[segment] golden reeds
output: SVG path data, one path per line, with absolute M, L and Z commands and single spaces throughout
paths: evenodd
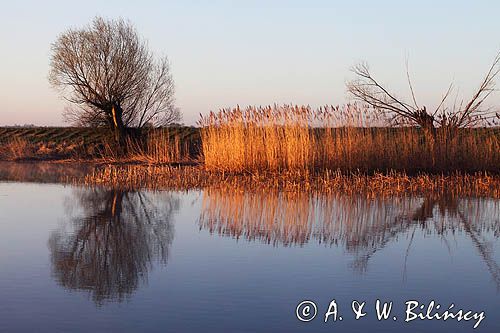
M 457 195 L 500 198 L 500 177 L 484 173 L 466 174 L 432 175 L 425 174 L 410 176 L 403 173 L 392 172 L 387 174 L 381 173 L 370 174 L 362 173 L 355 173 L 345 174 L 339 171 L 335 172 L 327 171 L 319 174 L 286 171 L 279 174 L 273 173 L 239 173 L 241 174 L 208 171 L 199 167 L 186 166 L 180 167 L 149 165 L 108 165 L 97 168 L 84 177 L 74 178 L 73 183 L 88 185 L 99 185 L 130 189 L 145 188 L 157 190 L 168 189 L 176 189 L 180 190 L 218 188 L 233 192 L 252 191 L 280 191 L 294 193 L 308 192 L 321 193 L 342 193 L 350 195 L 359 194 L 368 197 L 393 196 L 412 194 L 423 194 L 434 193 L 438 194 L 451 193 Z
M 128 139 L 127 142 L 126 154 L 120 158 L 123 160 L 138 162 L 144 162 L 152 164 L 162 164 L 186 162 L 191 160 L 186 143 L 181 143 L 180 135 L 174 135 L 172 136 L 166 131 L 161 130 L 152 132 L 145 138 L 141 140 Z
M 500 135 L 498 129 L 491 128 L 463 129 L 452 130 L 437 129 L 434 137 L 426 136 L 421 129 L 413 127 L 387 127 L 387 122 L 372 109 L 353 104 L 340 107 L 327 106 L 316 110 L 306 106 L 277 106 L 225 109 L 201 118 L 200 123 L 204 161 L 207 170 L 235 172 L 280 172 L 285 170 L 314 172 L 340 169 L 344 171 L 385 172 L 392 170 L 410 173 L 423 172 L 451 172 L 458 171 L 467 172 L 486 171 L 497 172 L 500 164 Z

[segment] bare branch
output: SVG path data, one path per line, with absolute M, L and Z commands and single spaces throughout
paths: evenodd
M 450 84 L 447 90 L 443 96 L 439 104 L 435 110 L 435 111 L 433 114 L 434 117 L 439 111 L 449 96 L 453 89 L 453 83 L 450 83 Z
M 390 118 L 397 123 L 412 123 L 427 129 L 434 129 L 436 124 L 442 127 L 467 127 L 494 123 L 499 119 L 498 111 L 491 108 L 485 107 L 485 102 L 495 90 L 495 80 L 500 72 L 500 51 L 495 58 L 479 87 L 470 100 L 463 106 L 463 101 L 457 107 L 458 91 L 452 108 L 445 105 L 454 88 L 453 83 L 451 83 L 435 109 L 432 113 L 427 112 L 426 106 L 419 107 L 409 73 L 408 61 L 406 61 L 406 75 L 412 99 L 413 105 L 397 98 L 378 82 L 372 76 L 367 65 L 362 63 L 355 66 L 352 70 L 358 78 L 346 84 L 349 93 L 359 100 L 382 112 L 391 113 Z
M 411 93 L 415 108 L 418 109 L 419 109 L 418 103 L 417 103 L 413 87 L 411 81 L 409 71 L 408 59 L 406 59 L 406 64 L 405 62 L 406 67 L 406 71 L 407 79 Z
M 397 123 L 409 121 L 424 127 L 433 127 L 434 120 L 432 116 L 428 114 L 425 107 L 421 108 L 418 107 L 409 75 L 407 70 L 407 77 L 413 97 L 413 102 L 415 107 L 397 98 L 379 83 L 371 74 L 366 64 L 359 64 L 353 68 L 353 72 L 358 76 L 358 79 L 348 83 L 347 88 L 350 93 L 357 99 L 372 106 L 375 109 L 384 112 L 393 113 L 392 120 Z
M 455 126 L 460 127 L 464 126 L 467 121 L 467 118 L 473 117 L 478 114 L 482 113 L 481 108 L 484 102 L 495 90 L 495 81 L 496 76 L 500 73 L 500 51 L 494 59 L 494 60 L 478 89 L 470 100 L 466 105 L 463 110 L 458 111 L 460 115 Z

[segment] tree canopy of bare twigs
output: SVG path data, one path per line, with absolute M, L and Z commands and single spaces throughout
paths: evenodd
M 67 119 L 83 126 L 108 126 L 116 132 L 123 134 L 126 127 L 142 127 L 146 125 L 164 126 L 180 120 L 181 114 L 174 104 L 174 84 L 167 58 L 155 59 L 145 41 L 141 39 L 133 25 L 129 22 L 122 19 L 112 20 L 96 17 L 90 25 L 77 29 L 70 29 L 61 34 L 52 46 L 51 65 L 49 80 L 54 87 L 59 88 L 67 100 L 76 104 L 66 112 Z
M 485 101 L 495 90 L 495 80 L 500 71 L 500 53 L 499 51 L 480 85 L 469 100 L 457 102 L 457 99 L 451 106 L 446 104 L 453 90 L 453 84 L 451 84 L 434 110 L 428 110 L 426 106 L 419 106 L 411 81 L 407 64 L 406 68 L 406 74 L 411 96 L 411 102 L 402 100 L 391 92 L 375 78 L 370 71 L 369 66 L 365 63 L 357 64 L 352 70 L 357 78 L 347 84 L 347 90 L 356 99 L 368 104 L 381 112 L 389 114 L 389 118 L 396 124 L 407 123 L 418 125 L 425 129 L 432 129 L 439 127 L 456 128 L 495 124 L 499 119 L 498 111 L 485 105 Z

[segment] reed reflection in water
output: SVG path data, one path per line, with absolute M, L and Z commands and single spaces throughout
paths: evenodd
M 438 196 L 430 194 L 424 197 L 385 197 L 371 198 L 333 194 L 288 193 L 280 192 L 249 192 L 243 191 L 230 193 L 226 191 L 211 189 L 204 192 L 202 210 L 199 220 L 200 227 L 213 233 L 251 241 L 260 241 L 277 246 L 302 246 L 312 241 L 330 246 L 341 246 L 355 258 L 351 265 L 356 271 L 363 272 L 367 270 L 369 260 L 374 254 L 399 237 L 408 237 L 410 241 L 405 256 L 405 262 L 411 250 L 412 241 L 416 231 L 439 235 L 448 246 L 448 239 L 458 232 L 466 234 L 473 242 L 480 256 L 485 263 L 496 284 L 500 289 L 500 268 L 493 258 L 493 254 L 489 244 L 492 239 L 498 239 L 500 232 L 500 202 L 494 199 L 474 198 L 461 198 L 453 196 Z
M 174 237 L 174 228 L 171 220 L 173 215 L 179 208 L 179 198 L 168 192 L 159 193 L 147 192 L 128 192 L 116 189 L 95 188 L 91 189 L 80 188 L 73 191 L 72 197 L 67 200 L 67 219 L 60 228 L 52 233 L 48 242 L 51 256 L 53 275 L 59 284 L 67 289 L 87 291 L 98 305 L 106 301 L 122 301 L 134 292 L 140 284 L 147 282 L 148 273 L 156 262 L 166 265 L 170 246 Z

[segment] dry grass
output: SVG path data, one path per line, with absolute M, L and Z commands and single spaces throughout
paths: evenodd
M 126 138 L 126 146 L 122 149 L 117 149 L 116 144 L 112 141 L 106 141 L 101 144 L 98 151 L 94 151 L 91 158 L 95 161 L 101 163 L 105 162 L 110 163 L 139 163 L 160 165 L 165 164 L 187 164 L 196 163 L 195 159 L 190 153 L 188 143 L 182 140 L 178 134 L 170 135 L 168 132 L 162 131 L 153 132 L 146 136 L 137 138 L 132 137 Z
M 93 137 L 87 128 L 0 128 L 0 160 L 8 161 L 35 160 L 58 160 L 91 161 L 99 163 L 122 163 L 126 162 L 135 163 L 160 164 L 177 163 L 193 163 L 197 158 L 197 147 L 199 143 L 198 129 L 184 127 L 180 128 L 144 129 L 131 129 L 127 141 L 127 146 L 123 149 L 117 149 L 113 137 L 105 136 L 102 129 L 96 129 L 96 133 Z
M 274 173 L 252 174 L 243 173 L 239 174 L 208 171 L 200 167 L 181 167 L 146 165 L 109 165 L 96 169 L 82 178 L 73 179 L 75 183 L 87 185 L 100 185 L 128 189 L 146 188 L 155 190 L 170 189 L 182 190 L 215 188 L 220 189 L 225 189 L 232 192 L 255 191 L 280 191 L 294 193 L 308 192 L 315 193 L 342 193 L 350 195 L 359 194 L 370 197 L 436 193 L 436 194 L 451 193 L 455 195 L 477 196 L 500 198 L 500 177 L 485 173 L 467 174 L 433 175 L 421 175 L 409 176 L 403 173 L 392 172 L 388 174 L 377 173 L 369 175 L 364 173 L 358 173 L 344 174 L 338 171 L 334 172 L 327 171 L 313 175 L 307 172 L 288 171 L 278 174 Z
M 207 170 L 234 172 L 281 172 L 285 170 L 315 172 L 319 170 L 333 170 L 374 172 L 402 171 L 410 174 L 423 171 L 436 173 L 457 171 L 468 172 L 484 171 L 497 172 L 500 164 L 500 137 L 497 129 L 462 129 L 453 131 L 438 129 L 434 138 L 427 137 L 419 128 L 409 127 L 392 128 L 388 127 L 372 127 L 386 124 L 385 119 L 379 118 L 373 110 L 355 105 L 349 105 L 342 107 L 326 107 L 315 110 L 306 106 L 286 106 L 280 106 L 225 110 L 210 115 L 201 119 L 201 132 L 204 160 Z
M 127 153 L 123 158 L 130 161 L 146 162 L 152 164 L 165 164 L 187 162 L 192 161 L 187 144 L 181 142 L 179 135 L 174 135 L 172 136 L 162 130 L 161 132 L 152 133 L 144 140 L 128 140 L 127 145 Z
M 29 157 L 33 157 L 35 153 L 34 148 L 28 141 L 20 138 L 13 138 L 0 146 L 0 158 L 7 160 L 18 160 L 22 158 Z

